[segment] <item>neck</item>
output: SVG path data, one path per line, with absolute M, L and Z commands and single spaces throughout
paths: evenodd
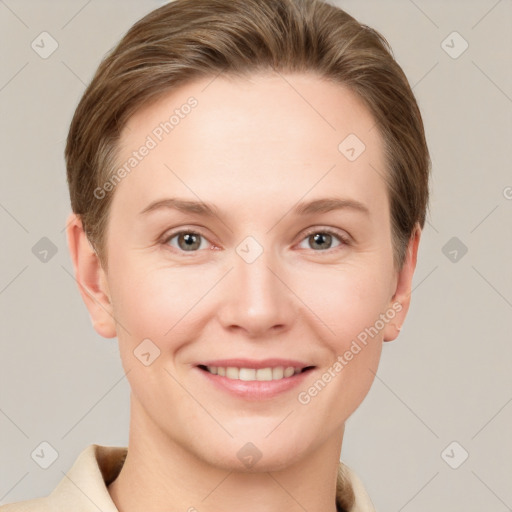
M 239 512 L 241 504 L 245 512 L 305 512 L 336 512 L 336 483 L 343 433 L 343 429 L 321 446 L 289 464 L 280 464 L 279 469 L 273 470 L 271 466 L 259 470 L 240 471 L 240 467 L 223 467 L 213 464 L 164 433 L 149 418 L 140 404 L 132 395 L 129 445 L 125 462 L 117 478 L 109 485 L 108 490 L 119 512 L 135 512 L 141 510 L 152 512 L 164 510 L 171 512 L 211 512 L 221 510 L 225 512 Z

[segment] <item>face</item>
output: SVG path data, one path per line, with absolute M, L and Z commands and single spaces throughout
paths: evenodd
M 91 305 L 89 309 L 99 334 L 118 337 L 122 362 L 132 389 L 132 409 L 138 416 L 140 435 L 160 436 L 213 465 L 229 468 L 240 467 L 241 448 L 263 454 L 259 467 L 275 469 L 313 452 L 341 435 L 345 421 L 360 404 L 371 386 L 381 353 L 382 341 L 394 339 L 406 313 L 416 253 L 415 245 L 401 273 L 394 271 L 388 196 L 380 173 L 384 170 L 383 144 L 370 112 L 349 89 L 308 74 L 260 74 L 247 79 L 219 77 L 187 84 L 132 116 L 122 133 L 119 163 L 128 169 L 114 187 L 107 233 L 108 272 L 102 273 L 100 288 L 109 298 L 101 308 Z

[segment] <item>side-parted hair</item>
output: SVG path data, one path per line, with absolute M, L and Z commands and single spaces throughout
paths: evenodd
M 322 78 L 346 86 L 360 98 L 371 113 L 384 143 L 385 169 L 378 170 L 386 182 L 390 208 L 394 263 L 397 270 L 402 269 L 409 240 L 417 223 L 423 228 L 428 207 L 430 160 L 420 111 L 406 76 L 394 59 L 388 43 L 378 32 L 361 23 L 339 8 L 320 0 L 176 0 L 151 12 L 133 25 L 122 39 L 103 59 L 79 103 L 70 126 L 65 152 L 68 182 L 72 209 L 81 219 L 83 227 L 104 268 L 108 269 L 105 238 L 109 211 L 115 188 L 106 192 L 104 186 L 119 169 L 118 155 L 120 135 L 129 118 L 142 108 L 180 86 L 199 78 L 214 77 L 221 73 L 240 77 L 273 70 L 280 72 L 311 72 Z M 340 511 L 350 510 L 354 502 L 354 494 L 342 467 L 337 475 L 337 506 Z
M 105 238 L 109 209 L 115 189 L 100 198 L 94 193 L 113 176 L 120 164 L 117 158 L 120 134 L 128 119 L 140 109 L 182 85 L 199 78 L 220 75 L 246 76 L 260 71 L 295 72 L 311 72 L 322 78 L 347 86 L 362 100 L 371 113 L 384 143 L 386 168 L 377 170 L 385 180 L 390 208 L 394 263 L 398 271 L 404 263 L 408 243 L 417 223 L 423 228 L 428 207 L 430 162 L 421 114 L 406 76 L 393 57 L 391 48 L 383 36 L 335 6 L 320 0 L 175 0 L 151 12 L 134 24 L 115 47 L 105 56 L 79 103 L 70 126 L 65 152 L 68 182 L 72 209 L 81 218 L 84 229 L 104 268 L 108 269 Z

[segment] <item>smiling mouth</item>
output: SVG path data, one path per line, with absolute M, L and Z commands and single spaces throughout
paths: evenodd
M 260 368 L 226 367 L 198 365 L 200 369 L 211 374 L 221 376 L 231 380 L 252 381 L 270 381 L 286 379 L 298 374 L 304 373 L 313 369 L 315 366 L 309 366 L 302 368 L 290 366 L 287 367 L 283 366 Z

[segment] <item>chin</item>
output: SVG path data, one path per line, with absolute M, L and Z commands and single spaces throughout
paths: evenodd
M 198 449 L 199 456 L 213 466 L 229 471 L 233 471 L 245 473 L 256 473 L 283 470 L 297 462 L 303 455 L 303 450 L 298 450 L 297 445 L 304 442 L 303 435 L 296 440 L 287 436 L 281 437 L 275 433 L 265 440 L 267 433 L 254 436 L 245 435 L 241 437 L 236 437 L 225 443 L 218 443 L 212 442 L 209 450 Z M 211 451 L 212 444 L 217 446 L 216 450 Z M 275 435 L 273 439 L 269 438 Z

